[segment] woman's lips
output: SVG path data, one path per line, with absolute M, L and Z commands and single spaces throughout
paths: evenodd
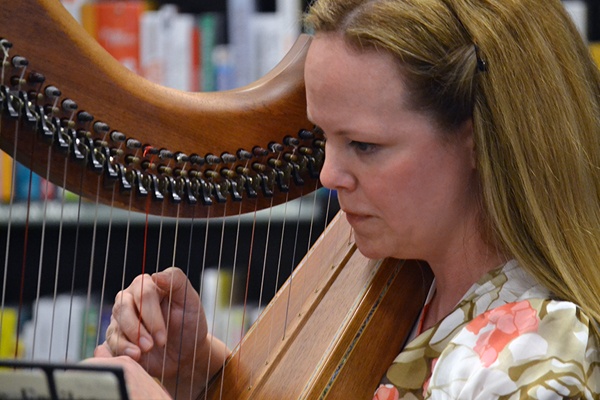
M 354 226 L 368 219 L 369 217 L 368 215 L 364 214 L 350 212 L 346 212 L 346 218 L 349 224 L 353 226 Z

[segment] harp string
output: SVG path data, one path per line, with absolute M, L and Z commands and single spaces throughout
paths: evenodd
M 313 231 L 315 224 L 316 215 L 317 209 L 317 200 L 318 196 L 316 195 L 319 186 L 318 182 L 316 182 L 312 192 L 316 194 L 312 198 L 312 213 L 309 226 L 306 253 L 307 255 L 310 251 L 313 235 Z M 303 276 L 299 284 L 302 289 L 302 299 L 308 299 L 307 287 L 304 276 Z M 329 206 L 327 206 L 323 214 L 323 232 L 327 226 L 327 222 L 330 218 L 329 213 Z M 330 199 L 331 193 L 330 191 L 327 198 Z
M 302 212 L 302 201 L 299 201 L 298 214 L 296 221 L 296 225 L 294 237 L 293 246 L 291 267 L 289 273 L 289 282 L 287 300 L 286 310 L 284 319 L 283 324 L 283 336 L 285 339 L 287 326 L 288 325 L 289 309 L 291 294 L 291 290 L 293 282 L 293 268 L 295 267 L 297 252 L 297 247 L 299 231 L 299 219 Z M 302 200 L 302 192 L 300 197 Z
M 25 272 L 26 268 L 26 260 L 28 243 L 29 233 L 29 222 L 31 201 L 31 186 L 32 174 L 30 170 L 29 175 L 29 180 L 27 190 L 25 225 L 25 230 L 23 240 L 23 245 L 20 282 L 19 287 L 19 295 L 17 317 L 17 321 L 21 320 L 23 309 L 23 304 L 24 288 L 26 276 Z M 19 332 L 17 332 L 17 346 L 14 354 L 18 354 Z M 19 130 L 19 124 L 16 124 L 15 131 L 17 134 Z M 19 120 L 21 117 L 21 108 L 19 108 Z M 15 149 L 17 148 L 15 140 Z
M 64 360 L 66 363 L 68 360 L 69 349 L 72 335 L 71 329 L 73 321 L 73 302 L 75 294 L 77 270 L 78 259 L 79 255 L 79 248 L 81 229 L 82 197 L 78 195 L 77 204 L 76 231 L 75 232 L 75 242 L 73 252 L 73 258 L 71 276 L 71 283 L 69 305 L 67 328 L 67 333 Z M 79 186 L 81 192 L 83 187 L 84 179 L 83 169 L 80 173 Z M 75 114 L 74 110 L 69 120 L 72 121 Z M 31 177 L 30 182 L 31 184 Z
M 7 225 L 7 234 L 5 250 L 5 257 L 3 277 L 2 305 L 0 319 L 0 332 L 2 332 L 4 328 L 4 321 L 5 315 L 4 311 L 5 307 L 5 297 L 7 285 L 7 281 L 9 260 L 9 252 L 10 248 L 13 217 L 12 209 L 13 211 L 16 174 L 16 164 L 13 162 L 11 166 L 11 185 L 9 197 L 9 205 Z M 7 49 L 3 46 L 1 46 L 4 51 L 4 57 L 2 71 L 2 81 L 4 81 L 4 74 L 6 62 L 8 55 Z M 14 357 L 16 358 L 19 350 L 18 345 L 18 332 L 17 334 L 17 344 L 14 351 Z M 14 136 L 18 139 L 18 123 L 16 123 Z M 15 152 L 17 148 L 17 139 L 12 147 Z M 0 346 L 2 343 L 2 335 L 0 335 Z M 2 127 L 1 120 L 0 122 L 0 130 Z
M 158 241 L 156 251 L 156 259 L 155 268 L 154 272 L 156 273 L 160 271 L 160 267 L 161 251 L 163 235 L 164 219 L 164 215 L 165 203 L 163 202 L 160 213 L 159 217 L 158 236 Z M 161 384 L 164 380 L 164 363 L 161 372 L 161 380 L 160 378 Z M 157 316 L 154 314 L 152 314 L 151 319 L 150 326 L 154 327 L 154 318 Z M 150 360 L 148 357 L 146 360 L 146 369 L 150 368 L 149 367 Z M 153 334 L 152 329 L 149 334 Z
M 282 228 L 279 242 L 279 246 L 277 260 L 277 265 L 275 278 L 275 282 L 272 293 L 276 297 L 282 266 L 282 261 L 283 247 L 286 231 L 286 227 L 288 212 L 288 206 L 289 202 L 286 194 L 286 199 L 283 206 L 284 207 Z M 271 325 L 269 337 L 269 344 L 268 348 L 271 350 L 275 327 L 275 323 L 282 323 L 271 319 Z
M 176 381 L 175 392 L 177 393 L 179 385 L 179 381 L 181 370 L 181 359 L 183 348 L 183 342 L 185 331 L 185 317 L 187 305 L 188 284 L 184 286 L 184 301 L 182 313 L 182 322 L 179 335 L 179 342 L 178 365 L 176 375 Z M 191 253 L 193 241 L 193 235 L 194 215 L 192 215 L 190 226 L 190 236 L 188 245 L 188 249 L 186 266 L 185 270 L 186 272 L 186 276 L 190 276 L 191 258 Z
M 52 302 L 52 311 L 50 327 L 50 344 L 53 344 L 54 332 L 54 328 L 56 313 L 56 307 L 58 292 L 59 276 L 61 263 L 61 251 L 57 251 L 56 256 L 55 271 L 54 286 Z M 60 217 L 59 221 L 58 244 L 57 248 L 62 249 L 63 226 L 65 205 L 66 195 L 65 191 L 61 191 Z M 68 169 L 67 164 L 65 164 L 63 170 L 63 183 L 66 182 Z M 31 354 L 31 360 L 33 360 L 35 353 L 35 339 L 32 344 L 33 348 Z M 52 346 L 50 346 L 48 354 L 48 361 L 51 361 Z M 34 323 L 34 338 L 38 328 L 37 323 Z M 39 298 L 36 302 L 36 307 L 38 307 L 40 303 Z M 38 308 L 36 308 L 36 318 L 38 315 Z
M 43 205 L 42 228 L 40 250 L 39 254 L 38 273 L 38 277 L 36 291 L 36 304 L 39 304 L 40 295 L 41 289 L 41 285 L 43 264 L 45 236 L 46 223 L 48 203 L 46 198 L 45 200 L 44 198 Z M 45 192 L 48 193 L 49 189 L 49 180 L 48 182 L 50 167 L 50 161 L 46 170 L 46 180 L 44 184 L 45 188 Z M 52 152 L 51 148 L 48 148 L 48 157 L 49 161 Z M 34 327 L 36 324 L 38 320 L 34 320 Z M 33 342 L 35 344 L 35 332 Z
M 249 254 L 247 266 L 245 287 L 244 294 L 243 302 L 242 317 L 239 336 L 242 337 L 244 333 L 245 329 L 245 325 L 248 307 L 249 286 L 250 278 L 252 261 L 253 259 L 255 238 L 257 219 L 257 209 L 256 205 L 253 214 L 251 231 L 250 242 Z M 241 342 L 239 348 L 240 359 L 242 359 L 242 352 L 243 342 Z M 239 363 L 235 373 L 236 381 L 239 376 L 239 368 L 240 364 Z M 224 383 L 224 378 L 222 375 L 221 380 L 221 394 Z M 222 369 L 225 365 L 225 359 L 223 362 Z M 205 392 L 205 396 L 208 394 Z
M 4 314 L 6 296 L 7 280 L 8 271 L 9 253 L 11 235 L 12 217 L 12 211 L 14 187 L 14 178 L 16 171 L 16 166 L 12 162 L 11 173 L 11 186 L 9 196 L 10 197 L 9 204 L 8 216 L 7 225 L 7 234 L 5 250 L 5 258 L 3 274 L 3 279 L 1 303 L 0 314 L 0 332 L 3 332 L 4 327 L 4 323 L 5 313 Z M 0 337 L 0 346 L 2 346 L 3 342 L 2 334 Z M 16 348 L 15 353 L 15 358 L 18 350 Z M 0 123 L 0 130 L 1 128 L 1 121 Z
M 239 337 L 242 338 L 245 331 L 245 325 L 248 309 L 248 300 L 254 250 L 255 238 L 257 224 L 258 206 L 256 202 L 252 216 L 252 220 L 250 242 L 247 266 L 245 287 L 243 300 L 242 317 L 240 327 L 240 332 Z M 271 226 L 272 207 L 273 205 L 271 200 L 271 207 L 269 207 L 269 214 L 267 226 L 267 232 L 265 240 L 265 251 L 263 259 L 263 264 L 261 280 L 261 284 L 259 292 L 259 300 L 257 308 L 260 312 L 261 306 L 261 302 L 264 285 L 265 268 L 267 260 L 266 256 L 267 254 L 269 234 Z M 243 342 L 239 342 L 239 348 L 240 360 L 242 359 L 243 349 Z M 237 381 L 240 371 L 239 369 L 240 363 L 238 363 L 238 367 L 235 373 L 235 380 Z M 221 394 L 224 383 L 224 377 L 221 376 L 220 384 L 221 388 Z M 208 387 L 209 377 L 207 376 L 205 387 Z M 226 360 L 223 360 L 222 368 L 224 368 Z M 247 169 L 249 161 L 247 161 L 245 166 Z M 205 399 L 209 393 L 205 391 Z M 233 292 L 233 285 L 231 289 Z
M 94 214 L 91 246 L 89 267 L 88 284 L 87 283 L 86 301 L 84 311 L 84 321 L 88 321 L 90 319 L 90 315 L 92 304 L 91 304 L 93 296 L 92 289 L 95 262 L 94 261 L 96 242 L 98 224 L 99 204 L 99 198 L 101 187 L 101 177 L 97 178 L 96 193 L 94 205 Z M 80 350 L 80 354 L 84 354 L 88 344 L 90 332 L 84 328 L 83 333 L 83 337 Z
M 265 281 L 266 273 L 266 269 L 268 260 L 269 240 L 271 236 L 270 231 L 271 233 L 271 226 L 270 221 L 272 220 L 273 206 L 272 200 L 269 208 L 268 221 L 265 241 L 265 245 L 262 263 L 261 283 L 259 293 L 258 309 L 262 309 L 262 305 Z
M 144 290 L 144 284 L 146 268 L 146 263 L 148 251 L 148 242 L 149 220 L 150 198 L 149 196 L 146 201 L 146 205 L 144 225 L 144 234 L 143 245 L 142 262 L 141 273 L 142 275 L 140 292 L 143 294 Z M 140 296 L 140 304 L 139 313 L 140 317 L 138 321 L 137 336 L 137 342 L 140 343 L 142 324 L 141 317 L 143 310 L 143 296 Z
M 177 205 L 177 210 L 175 220 L 175 234 L 173 243 L 172 260 L 171 265 L 175 265 L 176 259 L 177 247 L 179 231 L 179 205 Z M 169 338 L 170 326 L 170 320 L 173 291 L 173 282 L 171 278 L 169 289 L 168 304 L 166 320 L 167 322 L 166 324 L 167 338 Z M 163 361 L 161 375 L 161 383 L 164 382 L 165 375 L 166 369 L 166 365 L 167 353 L 169 345 L 169 340 L 168 340 L 164 347 L 163 354 Z
M 102 317 L 104 309 L 105 303 L 105 297 L 106 283 L 108 272 L 109 253 L 110 249 L 111 241 L 111 237 L 113 221 L 114 197 L 116 188 L 113 186 L 111 200 L 108 210 L 107 237 L 104 256 L 104 265 L 101 286 L 100 293 L 99 306 L 99 310 L 96 325 L 98 328 L 96 332 L 96 336 L 95 345 L 97 346 L 100 342 L 100 338 L 102 333 L 100 328 L 102 323 Z
M 143 251 L 142 256 L 142 260 L 141 273 L 142 275 L 140 291 L 142 295 L 144 291 L 145 272 L 148 238 L 148 229 L 149 225 L 148 216 L 148 205 L 147 207 L 145 217 L 144 228 Z M 140 300 L 139 311 L 140 317 L 138 321 L 137 336 L 137 342 L 139 343 L 141 337 L 141 333 L 142 325 L 141 316 L 143 312 L 143 296 L 140 296 Z
M 286 200 L 283 205 L 284 209 L 283 214 L 283 218 L 281 234 L 279 242 L 279 246 L 277 260 L 277 264 L 275 276 L 275 283 L 273 289 L 273 296 L 277 295 L 277 288 L 280 276 L 282 257 L 281 257 L 283 249 L 284 237 L 285 237 L 288 206 L 288 199 L 286 196 Z M 270 318 L 270 324 L 268 346 L 269 351 L 267 356 L 270 357 L 275 327 L 273 318 Z M 272 215 L 270 212 L 269 219 L 269 226 L 270 224 Z M 261 295 L 262 298 L 262 292 Z
M 144 227 L 144 232 L 143 247 L 142 260 L 141 273 L 142 277 L 140 290 L 143 295 L 144 289 L 144 284 L 146 269 L 146 265 L 148 250 L 148 242 L 149 224 L 150 202 L 151 198 L 152 197 L 148 196 L 146 202 L 145 214 Z M 141 317 L 143 310 L 143 296 L 140 296 L 140 307 L 139 311 L 140 317 L 138 323 L 137 342 L 139 343 L 141 336 L 141 330 L 142 326 L 141 321 Z M 155 155 L 150 160 L 151 163 L 154 162 Z
M 156 251 L 156 260 L 154 272 L 157 273 L 160 269 L 160 264 L 161 252 L 160 250 L 162 245 L 164 216 L 164 210 L 165 204 L 164 206 L 164 202 L 161 208 L 161 212 L 159 217 L 158 236 L 158 241 Z M 153 327 L 154 325 L 154 318 L 157 316 L 154 314 L 151 315 L 150 326 Z M 147 371 L 150 364 L 150 359 L 146 358 L 145 367 Z M 163 375 L 161 371 L 161 377 L 160 381 L 163 382 Z M 150 330 L 150 334 L 154 334 L 152 330 Z M 160 370 L 163 371 L 163 369 Z
M 214 293 L 211 328 L 211 344 L 208 356 L 206 370 L 207 372 L 205 381 L 208 382 L 210 377 L 209 374 L 212 357 L 212 344 L 215 337 L 215 332 L 217 320 L 217 309 L 220 299 L 219 292 L 220 292 L 219 288 L 223 285 L 221 273 L 223 252 L 224 250 L 224 240 L 226 216 L 227 215 L 226 210 L 222 217 L 220 242 L 219 253 L 219 257 L 217 265 L 216 280 L 215 284 L 217 289 Z M 225 337 L 222 338 L 226 345 L 228 345 L 228 338 L 226 334 Z M 227 312 L 227 319 L 229 319 L 231 315 L 231 307 Z M 230 291 L 233 291 L 234 284 L 232 280 Z M 238 251 L 236 247 L 234 251 Z M 237 247 L 237 241 L 235 246 Z
M 125 289 L 126 275 L 128 255 L 129 245 L 129 240 L 131 220 L 132 207 L 133 195 L 133 190 L 129 195 L 129 200 L 127 212 L 126 224 L 125 231 L 124 252 L 122 264 L 121 280 L 121 284 L 120 289 L 122 292 Z M 118 300 L 122 309 L 123 306 L 123 296 L 120 296 Z M 117 347 L 121 346 L 120 345 L 120 336 L 117 336 Z M 121 325 L 121 315 L 119 315 L 119 325 Z
M 206 268 L 208 243 L 209 229 L 210 212 L 210 208 L 209 208 L 205 226 L 204 241 L 203 251 L 202 258 L 202 268 L 200 276 L 199 289 L 199 298 L 202 299 L 204 295 L 205 278 Z M 197 333 L 201 322 L 201 311 L 200 306 L 197 313 L 196 328 Z M 209 377 L 207 372 L 205 380 L 205 386 L 208 386 Z M 194 347 L 194 353 L 195 355 L 198 348 Z M 195 363 L 196 361 L 194 356 L 193 365 L 195 369 Z M 209 363 L 207 363 L 207 371 L 209 367 Z M 212 344 L 212 338 L 211 336 L 211 346 Z M 192 384 L 192 382 L 189 383 Z
M 231 318 L 232 314 L 234 295 L 236 285 L 235 281 L 236 281 L 237 272 L 236 270 L 239 247 L 240 231 L 241 226 L 242 208 L 240 203 L 237 215 L 236 232 L 235 236 L 234 257 L 232 264 L 232 280 L 230 288 L 227 321 L 225 332 L 225 338 L 229 338 Z M 250 248 L 252 248 L 253 242 L 254 228 L 256 221 L 254 219 L 252 225 L 252 236 L 250 242 Z M 246 308 L 244 307 L 242 311 L 242 321 L 246 320 L 245 317 Z M 240 338 L 243 334 L 244 326 L 243 321 L 241 327 Z M 220 384 L 222 389 L 224 381 L 222 377 Z M 222 367 L 224 367 L 225 360 L 224 359 Z M 246 302 L 246 298 L 244 298 L 244 305 Z M 244 296 L 248 296 L 246 291 Z
M 232 270 L 231 268 L 232 279 L 231 286 L 229 292 L 229 296 L 227 321 L 225 331 L 225 337 L 229 338 L 230 331 L 230 327 L 232 315 L 231 311 L 233 307 L 234 294 L 236 285 L 237 271 L 237 260 L 239 248 L 240 229 L 241 223 L 241 203 L 240 205 L 237 216 L 235 240 L 233 255 Z

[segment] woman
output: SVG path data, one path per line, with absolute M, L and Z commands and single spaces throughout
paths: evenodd
M 435 274 L 435 282 L 412 337 L 375 390 L 375 398 L 597 398 L 600 394 L 598 326 L 600 319 L 600 278 L 596 268 L 600 255 L 600 76 L 586 48 L 558 0 L 316 0 L 305 19 L 314 36 L 305 66 L 308 115 L 325 133 L 327 158 L 320 178 L 325 186 L 336 190 L 361 252 L 370 257 L 416 258 L 427 261 Z M 136 360 L 160 350 L 165 343 L 165 321 L 149 316 L 160 312 L 159 303 L 171 280 L 177 285 L 173 292 L 183 295 L 187 280 L 176 269 L 158 273 L 144 289 L 142 340 L 137 341 L 137 317 L 141 279 L 123 292 L 124 306 L 116 310 L 106 343 L 97 350 L 100 356 L 127 354 Z M 199 356 L 187 363 L 211 356 L 210 376 L 228 352 L 220 342 L 210 340 L 203 325 L 197 347 Z M 199 382 L 191 389 L 193 397 L 205 383 Z M 196 294 L 186 300 L 198 306 Z M 168 379 L 165 386 L 174 393 Z

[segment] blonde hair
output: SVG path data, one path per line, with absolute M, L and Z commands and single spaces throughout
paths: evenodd
M 443 126 L 450 128 L 472 118 L 477 152 L 485 235 L 504 251 L 513 257 L 559 298 L 576 303 L 591 317 L 600 322 L 600 113 L 600 73 L 589 55 L 589 51 L 559 0 L 316 0 L 305 17 L 306 26 L 315 32 L 334 31 L 343 33 L 349 43 L 359 49 L 365 47 L 381 49 L 395 54 L 413 97 L 413 107 L 430 113 Z

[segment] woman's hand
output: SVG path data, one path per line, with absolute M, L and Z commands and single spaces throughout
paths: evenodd
M 114 356 L 127 355 L 147 370 L 149 374 L 160 379 L 171 394 L 175 395 L 174 390 L 178 387 L 178 396 L 184 395 L 189 398 L 189 390 L 193 391 L 192 398 L 196 396 L 206 384 L 208 378 L 218 371 L 229 353 L 224 344 L 208 334 L 206 319 L 198 294 L 185 275 L 180 269 L 172 267 L 154 274 L 138 276 L 129 287 L 117 294 L 110 323 L 106 333 L 106 342 L 97 351 Z
M 125 356 L 113 357 L 107 345 L 105 344 L 99 346 L 96 350 L 93 358 L 84 360 L 82 364 L 90 364 L 108 366 L 116 366 L 123 369 L 127 386 L 128 396 L 129 400 L 146 400 L 150 399 L 157 400 L 170 400 L 171 397 L 163 387 L 142 368 L 142 366 L 129 357 Z

